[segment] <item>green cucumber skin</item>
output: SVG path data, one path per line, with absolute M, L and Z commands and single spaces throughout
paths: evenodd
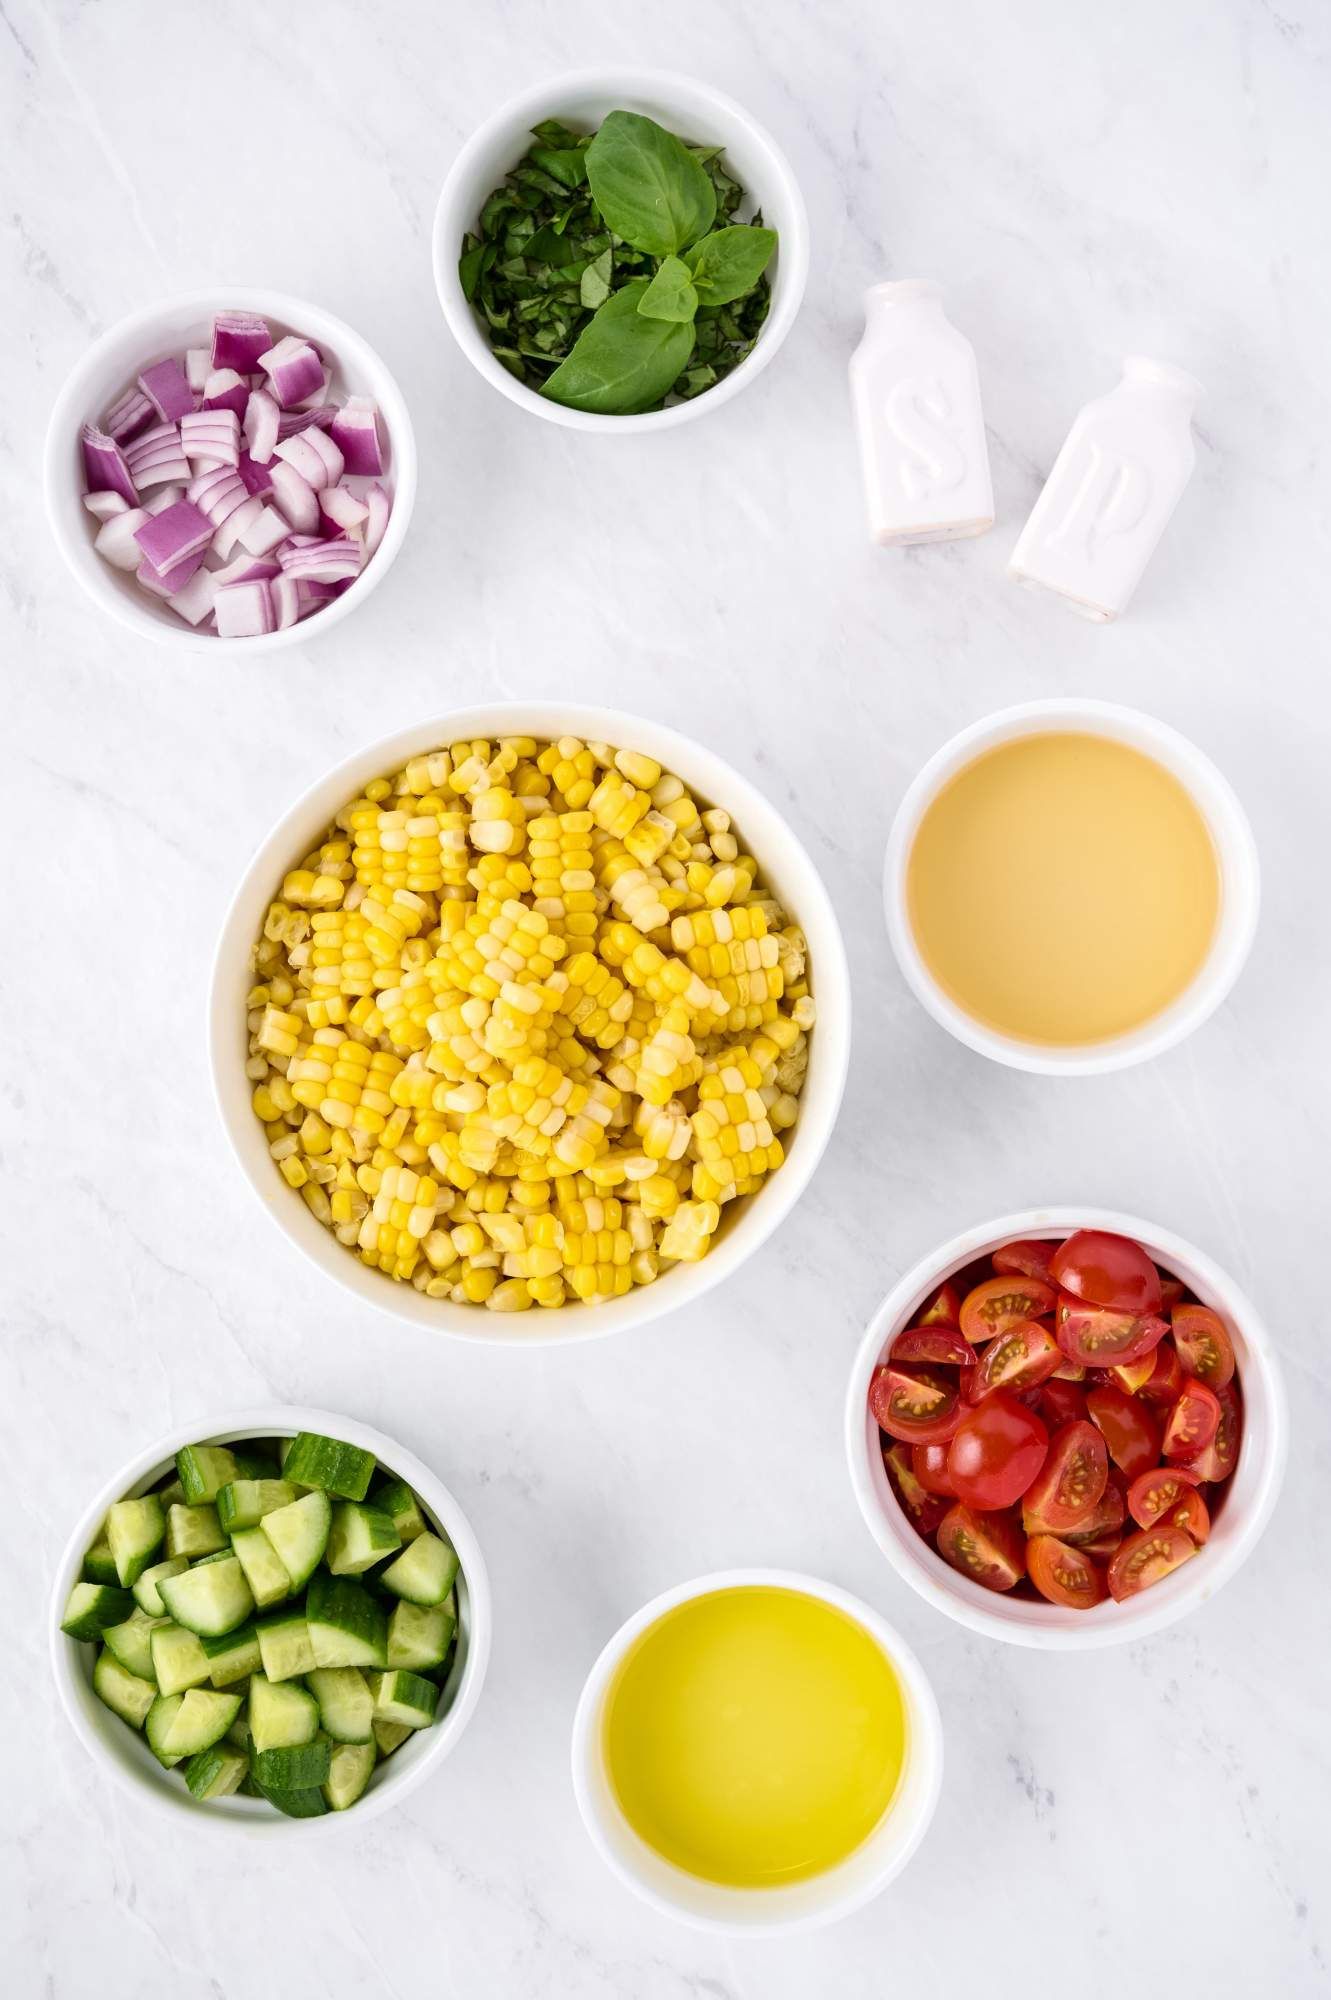
M 256 1791 L 285 1816 L 297 1818 L 324 1816 L 328 1809 L 322 1790 L 317 1788 L 300 1791 L 265 1790 L 256 1784 Z
M 399 1549 L 400 1539 L 391 1516 L 381 1509 L 366 1504 L 342 1501 L 334 1508 L 325 1559 L 326 1566 L 333 1575 L 359 1575 Z
M 285 1479 L 238 1479 L 222 1486 L 216 1500 L 220 1525 L 225 1533 L 232 1536 L 236 1531 L 256 1526 L 265 1515 L 293 1502 L 298 1496 L 295 1486 Z
M 201 1639 L 201 1648 L 209 1664 L 212 1685 L 216 1688 L 224 1688 L 261 1670 L 262 1662 L 256 1626 L 252 1623 L 224 1636 Z
M 142 1730 L 153 1705 L 158 1698 L 158 1690 L 154 1681 L 139 1678 L 128 1672 L 112 1653 L 104 1649 L 99 1655 L 93 1670 L 92 1683 L 94 1692 L 104 1705 L 132 1728 Z
M 215 1507 L 208 1504 L 192 1506 L 181 1503 L 173 1505 L 168 1509 L 165 1550 L 167 1556 L 198 1557 L 225 1549 L 228 1540 L 222 1532 Z
M 161 1546 L 166 1527 L 166 1515 L 158 1496 L 149 1494 L 142 1497 L 114 1502 L 108 1512 L 106 1528 L 108 1544 L 116 1563 L 119 1582 L 128 1589 L 152 1562 Z
M 254 1753 L 251 1762 L 251 1771 L 256 1783 L 265 1791 L 300 1791 L 323 1785 L 329 1776 L 332 1751 L 327 1740 L 316 1739 L 306 1745 L 274 1748 Z
M 355 1803 L 364 1793 L 377 1762 L 377 1749 L 372 1741 L 366 1745 L 338 1744 L 332 1748 L 329 1777 L 323 1788 L 324 1797 L 332 1810 L 343 1811 Z
M 317 1434 L 301 1432 L 292 1441 L 283 1460 L 283 1476 L 291 1481 L 354 1501 L 364 1500 L 377 1464 L 373 1455 L 357 1447 Z
M 183 1773 L 187 1787 L 193 1796 L 200 1801 L 226 1796 L 237 1791 L 248 1772 L 248 1759 L 242 1751 L 225 1748 L 218 1744 L 196 1753 L 187 1764 Z
M 427 1524 L 419 1501 L 414 1491 L 404 1480 L 392 1479 L 375 1496 L 372 1504 L 390 1515 L 402 1544 L 409 1543 L 426 1530 Z
M 446 1538 L 428 1531 L 414 1539 L 381 1574 L 381 1582 L 392 1594 L 421 1606 L 440 1604 L 445 1601 L 456 1580 L 461 1565 L 456 1551 Z
M 135 1609 L 133 1597 L 128 1590 L 112 1586 L 78 1582 L 71 1588 L 60 1630 L 71 1638 L 90 1641 L 98 1640 L 106 1627 L 124 1623 Z
M 103 1537 L 86 1552 L 81 1571 L 81 1580 L 89 1583 L 115 1586 L 119 1584 L 118 1570 L 108 1542 Z
M 150 1638 L 152 1630 L 169 1621 L 162 1619 L 153 1619 L 136 1606 L 130 1617 L 121 1624 L 107 1627 L 103 1633 L 103 1642 L 123 1667 L 138 1678 L 155 1682 L 152 1660 Z
M 200 1445 L 183 1447 L 176 1453 L 176 1470 L 188 1504 L 214 1503 L 220 1488 L 236 1478 L 236 1463 L 233 1453 L 226 1447 Z
M 410 1727 L 428 1727 L 434 1722 L 440 1690 L 434 1683 L 406 1670 L 394 1670 L 385 1674 L 376 1694 L 375 1711 L 377 1720 L 402 1723 Z
M 387 1616 L 383 1607 L 357 1581 L 329 1577 L 321 1572 L 312 1579 L 306 1603 L 306 1615 L 317 1668 L 359 1667 L 384 1668 L 387 1658 Z
M 136 1604 L 150 1617 L 165 1617 L 167 1613 L 157 1586 L 163 1577 L 181 1574 L 189 1567 L 186 1557 L 178 1556 L 152 1566 L 143 1572 L 133 1587 L 133 1594 Z

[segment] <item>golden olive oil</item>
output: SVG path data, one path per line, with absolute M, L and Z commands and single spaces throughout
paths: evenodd
M 652 1849 L 695 1876 L 732 1887 L 777 1886 L 821 1873 L 849 1856 L 877 1826 L 892 1801 L 906 1752 L 905 1707 L 896 1673 L 885 1653 L 864 1628 L 836 1607 L 794 1589 L 747 1585 L 715 1592 L 678 1605 L 640 1635 L 618 1670 L 606 1699 L 602 1747 L 611 1786 L 630 1825 Z
M 983 753 L 950 780 L 925 810 L 906 866 L 908 914 L 916 944 L 932 977 L 959 1007 L 992 1030 L 1035 1044 L 1070 1046 L 1100 1042 L 1141 1027 L 1176 1001 L 1197 977 L 1213 942 L 1220 905 L 1220 872 L 1213 842 L 1202 813 L 1182 783 L 1152 757 L 1111 737 L 1072 731 L 1035 734 L 1005 742 Z

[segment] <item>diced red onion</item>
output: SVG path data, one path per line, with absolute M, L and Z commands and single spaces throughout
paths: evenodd
M 256 497 L 266 497 L 274 490 L 272 476 L 275 464 L 261 465 L 242 449 L 239 456 L 237 469 L 249 492 Z
M 250 496 L 240 475 L 229 467 L 200 475 L 189 484 L 188 497 L 210 521 L 214 530 L 219 530 L 241 509 L 249 503 Z M 224 556 L 230 552 L 229 548 L 218 551 Z
M 114 438 L 90 425 L 84 425 L 81 432 L 81 446 L 87 491 L 115 491 L 132 507 L 138 498 L 127 455 Z
M 345 484 L 323 488 L 317 498 L 322 512 L 336 529 L 347 532 L 359 529 L 368 517 L 368 505 L 354 495 Z
M 126 460 L 131 477 L 137 486 L 189 479 L 189 467 L 181 449 L 179 429 L 173 421 L 159 425 L 131 441 L 126 449 Z
M 136 384 L 126 390 L 108 413 L 105 422 L 105 431 L 119 443 L 124 444 L 153 422 L 155 414 L 152 404 Z
M 275 458 L 271 465 L 271 487 L 277 504 L 293 530 L 302 535 L 312 534 L 319 526 L 320 505 L 314 490 L 285 459 Z
M 201 565 L 187 582 L 167 599 L 170 608 L 192 626 L 196 627 L 212 614 L 217 587 L 217 574 Z
M 326 377 L 318 352 L 309 341 L 295 335 L 286 335 L 259 358 L 259 365 L 269 377 L 276 400 L 284 409 L 288 409 L 325 389 Z
M 251 314 L 235 312 L 222 312 L 214 316 L 211 360 L 214 368 L 233 369 L 243 374 L 251 373 L 259 366 L 262 355 L 272 347 L 272 337 L 269 327 L 263 319 Z
M 298 621 L 300 614 L 299 582 L 280 574 L 270 586 L 270 594 L 277 630 L 287 629 Z
M 336 414 L 335 406 L 325 404 L 311 409 L 300 408 L 281 412 L 277 437 L 281 440 L 313 428 L 330 430 Z
M 348 538 L 343 537 L 309 546 L 291 547 L 278 552 L 284 574 L 296 579 L 330 584 L 355 577 L 359 572 L 361 560 L 359 547 Z
M 328 434 L 318 429 L 309 429 L 278 443 L 275 449 L 276 455 L 292 466 L 310 486 L 317 490 L 337 483 L 343 475 L 344 463 L 340 449 Z
M 241 504 L 227 514 L 216 530 L 213 537 L 213 547 L 218 555 L 224 560 L 230 556 L 243 535 L 257 524 L 264 510 L 264 503 L 246 493 Z
M 274 580 L 281 576 L 280 564 L 269 556 L 257 557 L 243 551 L 224 566 L 211 570 L 219 588 L 234 583 L 257 579 Z
M 213 528 L 209 519 L 193 502 L 183 498 L 159 515 L 152 517 L 136 531 L 135 538 L 149 563 L 160 575 L 164 575 L 196 553 L 202 555 L 212 538 Z
M 151 497 L 143 502 L 144 509 L 151 516 L 158 516 L 184 497 L 184 488 L 175 482 L 163 486 Z
M 128 571 L 136 570 L 141 560 L 141 552 L 134 538 L 135 531 L 150 518 L 145 510 L 134 508 L 109 518 L 100 529 L 94 539 L 94 547 L 104 560 L 116 568 Z
M 86 493 L 83 497 L 83 504 L 90 514 L 99 521 L 103 522 L 115 515 L 126 511 L 128 504 L 120 493 L 109 491 Z
M 193 348 L 186 351 L 185 360 L 185 376 L 190 387 L 198 397 L 205 393 L 207 377 L 211 370 L 211 357 L 209 348 Z
M 247 582 L 228 585 L 217 591 L 214 606 L 218 633 L 222 638 L 259 636 L 275 630 L 275 614 L 268 582 L 262 578 Z
M 384 470 L 378 429 L 376 405 L 369 398 L 353 397 L 347 400 L 333 418 L 330 434 L 343 453 L 346 471 L 353 475 L 378 477 Z
M 205 552 L 201 549 L 175 563 L 167 572 L 158 571 L 145 557 L 138 567 L 137 579 L 142 586 L 159 596 L 168 598 L 184 587 L 203 563 Z
M 203 409 L 231 409 L 240 419 L 244 417 L 250 393 L 249 384 L 245 378 L 232 369 L 218 369 L 210 373 L 205 384 Z
M 265 464 L 272 458 L 279 432 L 280 412 L 277 402 L 266 390 L 256 389 L 248 397 L 243 426 L 246 447 L 249 453 L 258 463 Z
M 239 435 L 239 418 L 232 409 L 212 410 L 204 409 L 187 415 L 181 419 L 180 430 L 182 447 L 188 459 L 208 458 L 233 467 L 238 465 L 240 452 Z
M 196 406 L 195 394 L 179 361 L 170 357 L 157 363 L 138 376 L 139 386 L 164 422 L 173 423 Z
M 368 488 L 364 496 L 369 511 L 364 530 L 364 546 L 366 561 L 375 554 L 381 544 L 387 528 L 391 507 L 391 500 L 387 490 L 377 483 Z
M 290 526 L 274 506 L 261 506 L 261 510 L 254 523 L 240 532 L 241 546 L 256 556 L 265 555 L 274 550 L 289 536 Z

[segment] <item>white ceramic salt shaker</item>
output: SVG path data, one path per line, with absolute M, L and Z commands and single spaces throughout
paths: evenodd
M 879 283 L 866 293 L 866 332 L 850 363 L 850 379 L 871 531 L 878 544 L 898 546 L 981 535 L 994 524 L 993 498 L 976 363 L 971 343 L 946 319 L 938 286 L 926 280 Z
M 1098 621 L 1109 621 L 1123 612 L 1192 472 L 1196 457 L 1190 420 L 1202 386 L 1184 370 L 1140 356 L 1126 357 L 1120 384 L 1081 409 L 1013 551 L 1008 572 L 1020 582 L 1056 593 L 1081 614 Z

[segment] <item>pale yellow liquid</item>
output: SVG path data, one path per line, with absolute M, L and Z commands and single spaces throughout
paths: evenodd
M 1100 1042 L 1135 1029 L 1162 1012 L 1190 986 L 1209 953 L 1219 914 L 1221 876 L 1207 822 L 1183 785 L 1154 759 L 1116 740 L 1077 731 L 1023 737 L 987 751 L 953 777 L 928 807 L 913 842 L 907 870 L 908 915 L 918 948 L 931 975 L 957 1005 L 989 1028 L 1031 1043 L 1066 1046 Z
M 895 1670 L 865 1629 L 836 1608 L 797 1591 L 762 1586 L 723 1590 L 679 1605 L 641 1635 L 621 1666 L 607 1698 L 602 1741 L 610 1783 L 629 1823 L 647 1844 L 676 1865 L 708 1881 L 738 1887 L 774 1886 L 815 1875 L 839 1863 L 868 1837 L 889 1807 L 900 1776 L 906 1742 L 904 1705 Z

